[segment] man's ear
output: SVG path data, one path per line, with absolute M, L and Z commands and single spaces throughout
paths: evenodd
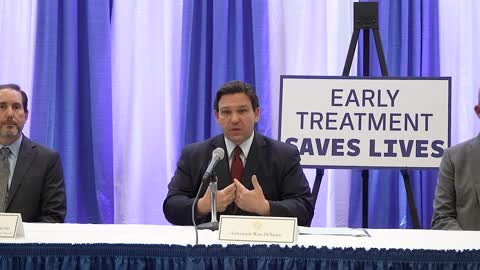
M 480 118 L 480 104 L 477 104 L 474 108 L 474 109 L 476 113 L 478 118 Z
M 258 107 L 254 110 L 255 116 L 255 122 L 258 122 L 259 121 L 260 113 L 260 107 Z

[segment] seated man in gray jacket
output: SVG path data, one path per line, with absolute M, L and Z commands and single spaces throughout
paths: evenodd
M 447 149 L 444 153 L 440 166 L 438 181 L 435 194 L 434 207 L 434 212 L 432 222 L 432 229 L 455 230 L 480 230 L 480 134 L 476 137 Z M 478 103 L 474 108 L 477 115 L 480 119 L 480 90 L 479 90 Z

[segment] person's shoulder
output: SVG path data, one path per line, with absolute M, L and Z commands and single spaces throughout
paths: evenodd
M 218 135 L 207 139 L 202 141 L 192 143 L 184 146 L 182 152 L 187 153 L 197 153 L 210 152 L 212 147 L 212 146 L 220 144 L 223 137 L 222 135 Z
M 270 147 L 274 150 L 279 152 L 286 153 L 294 154 L 298 153 L 298 149 L 295 146 L 272 138 L 259 134 L 257 135 L 260 140 L 262 140 Z
M 30 148 L 42 154 L 43 155 L 47 155 L 58 156 L 59 154 L 57 151 L 52 148 L 46 146 L 31 140 L 27 137 L 24 136 L 23 139 L 22 144 L 26 145 L 24 146 Z
M 445 154 L 447 155 L 453 160 L 465 159 L 467 157 L 471 156 L 471 154 L 475 154 L 479 153 L 480 147 L 480 136 L 476 136 L 476 137 L 470 139 L 466 141 L 462 142 L 450 147 L 445 150 Z
M 445 150 L 449 152 L 449 153 L 453 153 L 467 151 L 470 149 L 472 149 L 480 147 L 480 135 L 466 141 L 459 143 L 450 147 Z

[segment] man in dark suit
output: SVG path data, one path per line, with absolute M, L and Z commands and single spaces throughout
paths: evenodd
M 432 220 L 432 228 L 446 230 L 480 230 L 480 135 L 477 136 L 467 141 L 445 150 L 440 165 L 437 185 L 435 193 L 434 208 L 434 212 Z M 478 95 L 478 104 L 473 108 L 480 119 L 480 89 Z
M 21 133 L 29 114 L 28 108 L 28 98 L 18 85 L 12 84 L 6 85 L 0 85 L 0 212 L 20 213 L 24 222 L 64 222 L 66 211 L 66 203 L 63 172 L 59 154 L 52 150 L 34 143 Z
M 199 189 L 202 177 L 208 165 L 213 150 L 219 147 L 225 150 L 225 158 L 220 161 L 214 171 L 218 179 L 217 209 L 220 214 L 279 216 L 297 217 L 299 225 L 306 226 L 310 225 L 313 215 L 314 207 L 309 186 L 300 164 L 300 158 L 298 150 L 293 146 L 266 137 L 254 132 L 254 125 L 259 119 L 259 104 L 258 99 L 252 87 L 245 83 L 238 81 L 231 81 L 222 86 L 217 93 L 214 103 L 214 113 L 217 122 L 225 133 L 205 141 L 189 145 L 184 148 L 175 173 L 170 182 L 168 194 L 164 202 L 163 209 L 166 217 L 172 224 L 181 225 L 192 225 L 191 209 L 195 196 Z M 200 198 L 195 208 L 196 223 L 202 223 L 210 221 L 210 194 L 205 186 L 200 192 Z

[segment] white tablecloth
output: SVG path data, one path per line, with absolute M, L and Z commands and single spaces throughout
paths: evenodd
M 25 237 L 14 239 L 0 239 L 0 242 L 25 243 L 105 243 L 116 244 L 120 243 L 131 244 L 156 244 L 195 245 L 195 233 L 193 227 L 186 226 L 146 225 L 106 224 L 56 224 L 24 223 Z M 299 235 L 297 245 L 336 248 L 356 248 L 415 249 L 440 250 L 480 250 L 480 232 L 464 231 L 403 230 L 396 229 L 368 229 L 369 237 L 338 236 L 328 235 Z M 227 245 L 218 240 L 218 232 L 214 232 L 202 230 L 199 234 L 199 244 L 209 245 L 216 244 Z

